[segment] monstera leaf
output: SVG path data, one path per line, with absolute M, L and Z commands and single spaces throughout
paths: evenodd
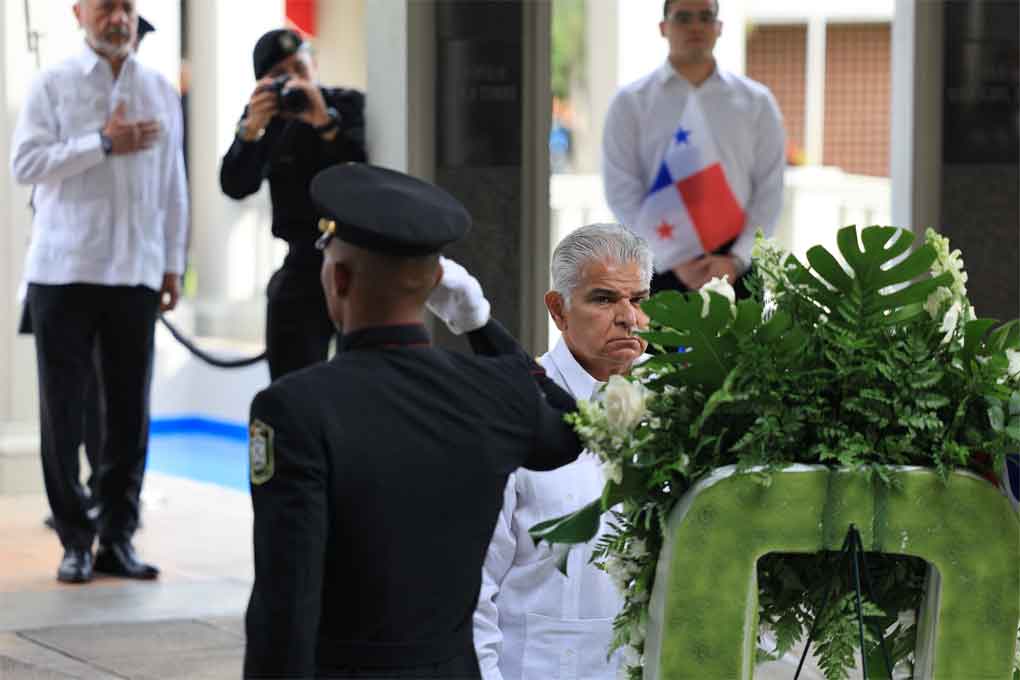
M 922 305 L 937 288 L 950 285 L 953 279 L 949 273 L 921 280 L 915 280 L 928 273 L 937 256 L 933 246 L 925 244 L 899 261 L 894 260 L 907 253 L 915 237 L 910 231 L 893 227 L 872 226 L 861 230 L 859 239 L 856 226 L 849 226 L 839 230 L 837 237 L 838 248 L 851 271 L 846 270 L 832 253 L 821 246 L 815 246 L 806 252 L 810 270 L 792 256 L 788 263 L 792 283 L 802 286 L 806 296 L 834 316 L 834 321 L 850 325 L 880 323 L 884 325 L 902 322 L 926 312 Z M 898 287 L 894 292 L 882 292 L 889 287 Z
M 704 302 L 699 294 L 691 293 L 681 294 L 675 291 L 665 291 L 655 295 L 641 306 L 649 316 L 653 327 L 662 329 L 641 334 L 648 341 L 673 351 L 655 356 L 644 365 L 652 371 L 659 367 L 681 364 L 685 369 L 669 374 L 670 378 L 711 391 L 719 388 L 733 364 L 733 358 L 738 349 L 736 339 L 724 331 L 734 323 L 734 316 L 729 301 L 719 293 L 711 292 L 708 313 L 703 317 Z

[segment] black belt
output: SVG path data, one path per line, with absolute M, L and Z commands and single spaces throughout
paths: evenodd
M 472 627 L 469 625 L 440 639 L 414 642 L 364 642 L 318 637 L 317 665 L 320 670 L 343 668 L 388 668 L 411 667 L 442 662 L 469 652 L 474 655 Z

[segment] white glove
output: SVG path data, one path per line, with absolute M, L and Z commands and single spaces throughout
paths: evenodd
M 480 284 L 462 265 L 450 259 L 440 256 L 440 263 L 443 269 L 443 276 L 426 301 L 426 307 L 444 323 L 453 334 L 458 335 L 476 330 L 488 323 L 490 315 L 490 303 L 485 297 Z

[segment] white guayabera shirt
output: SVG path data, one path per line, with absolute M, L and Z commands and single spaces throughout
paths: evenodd
M 536 547 L 527 531 L 537 523 L 577 510 L 601 495 L 605 481 L 596 455 L 584 451 L 575 462 L 547 473 L 520 469 L 509 478 L 504 495 L 504 502 L 484 564 L 480 599 L 474 618 L 474 640 L 484 680 L 572 680 L 615 680 L 621 659 L 619 652 L 608 662 L 607 654 L 612 638 L 612 622 L 623 602 L 609 575 L 588 563 L 595 540 L 570 550 L 566 577 L 556 568 L 561 546 L 554 552 L 547 542 Z M 590 399 L 600 384 L 578 364 L 561 338 L 553 349 L 538 360 L 551 379 L 577 399 Z
M 43 284 L 91 283 L 107 285 L 141 285 L 159 291 L 164 272 L 183 273 L 188 227 L 188 203 L 182 151 L 182 113 L 178 94 L 163 76 L 129 56 L 115 81 L 110 65 L 87 45 L 76 55 L 43 72 L 32 85 L 14 133 L 11 160 L 12 174 L 20 184 L 35 184 L 32 241 L 26 261 L 25 281 Z M 138 153 L 106 156 L 103 151 L 99 133 L 118 104 L 124 102 L 126 120 L 156 119 L 164 129 L 154 147 Z

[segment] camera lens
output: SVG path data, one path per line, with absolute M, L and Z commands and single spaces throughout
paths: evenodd
M 299 113 L 304 111 L 309 108 L 310 102 L 306 92 L 300 89 L 292 89 L 280 93 L 279 98 L 279 107 L 281 111 L 292 113 Z

